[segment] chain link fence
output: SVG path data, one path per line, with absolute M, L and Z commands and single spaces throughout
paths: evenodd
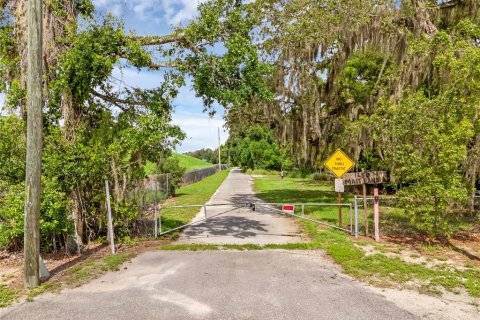
M 121 238 L 125 235 L 132 237 L 150 238 L 158 234 L 158 213 L 160 205 L 164 205 L 171 196 L 174 196 L 175 187 L 172 183 L 172 176 L 169 172 L 165 174 L 158 174 L 149 176 L 142 182 L 133 187 L 131 191 L 127 194 L 124 200 L 126 206 L 116 204 L 113 211 L 113 221 L 115 232 L 115 236 Z M 184 174 L 180 184 L 182 186 L 190 184 L 201 180 L 217 172 L 219 166 L 213 166 L 207 168 L 191 171 Z M 222 165 L 222 170 L 228 169 L 228 165 Z M 157 225 L 154 221 L 157 216 Z
M 204 179 L 212 175 L 217 172 L 218 172 L 219 168 L 218 164 L 215 166 L 209 167 L 201 169 L 190 171 L 185 173 L 183 177 L 181 182 L 181 186 L 191 184 Z M 221 170 L 225 170 L 229 167 L 228 166 L 227 164 L 223 164 L 222 166 L 221 164 Z

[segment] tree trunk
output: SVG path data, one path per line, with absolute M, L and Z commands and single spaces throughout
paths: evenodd
M 40 231 L 41 176 L 42 138 L 42 111 L 43 107 L 42 86 L 42 0 L 30 0 L 28 3 L 27 14 L 28 26 L 27 47 L 28 64 L 27 73 L 27 144 L 26 167 L 25 190 L 25 214 L 24 237 L 24 283 L 25 287 L 30 288 L 37 287 L 39 283 Z

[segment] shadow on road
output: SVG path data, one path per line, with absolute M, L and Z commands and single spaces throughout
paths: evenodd
M 258 221 L 242 217 L 228 216 L 223 217 L 219 216 L 208 220 L 199 224 L 191 226 L 183 233 L 187 236 L 190 237 L 200 236 L 206 232 L 213 236 L 229 236 L 242 239 L 257 236 L 257 232 L 267 232 L 266 225 Z

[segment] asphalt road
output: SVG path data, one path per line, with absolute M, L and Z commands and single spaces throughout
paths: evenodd
M 26 302 L 10 309 L 0 310 L 0 319 L 36 319 L 41 320 L 64 319 L 120 320 L 125 319 L 286 319 L 369 319 L 417 319 L 362 285 L 343 276 L 319 251 L 219 251 L 185 252 L 166 251 L 161 252 L 149 252 L 141 255 L 119 272 L 110 273 L 82 287 L 65 291 L 59 295 L 44 296 L 31 303 Z
M 259 206 L 255 212 L 243 205 L 261 201 L 255 197 L 252 187 L 253 182 L 251 176 L 240 172 L 239 170 L 233 169 L 224 182 L 212 197 L 207 204 L 206 215 L 209 219 L 191 226 L 184 230 L 177 243 L 223 244 L 280 244 L 302 242 L 302 237 L 294 218 L 284 216 Z M 205 211 L 201 210 L 193 221 L 197 221 L 205 217 Z

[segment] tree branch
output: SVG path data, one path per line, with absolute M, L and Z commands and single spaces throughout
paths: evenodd
M 185 34 L 182 32 L 171 35 L 163 36 L 132 36 L 131 39 L 137 41 L 143 46 L 160 45 L 178 42 L 185 40 Z
M 127 112 L 132 111 L 132 109 L 130 108 L 126 108 L 121 104 L 134 105 L 138 105 L 146 107 L 148 107 L 147 103 L 143 101 L 134 101 L 120 98 L 100 93 L 94 90 L 90 91 L 94 96 L 103 100 L 107 102 L 111 103 L 121 109 L 122 111 Z

